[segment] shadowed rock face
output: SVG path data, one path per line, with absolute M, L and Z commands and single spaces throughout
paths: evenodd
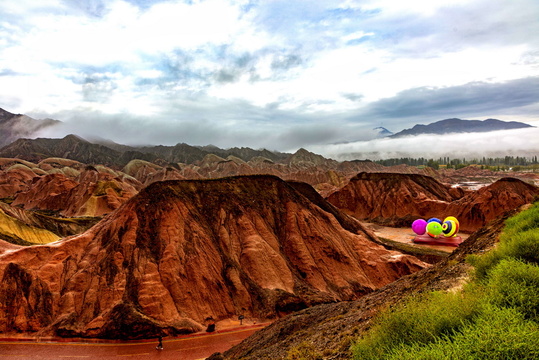
M 361 226 L 307 189 L 299 191 L 280 179 L 270 176 L 252 176 L 203 181 L 169 181 L 153 183 L 85 233 L 53 244 L 10 251 L 0 255 L 0 317 L 7 320 L 0 324 L 1 332 L 39 332 L 45 334 L 114 338 L 152 337 L 162 330 L 171 334 L 200 330 L 205 319 L 210 316 L 217 320 L 243 315 L 256 318 L 272 318 L 315 304 L 357 298 L 403 276 L 427 266 L 415 258 L 384 249 L 369 240 L 370 236 Z
M 368 220 L 392 226 L 410 226 L 412 221 L 420 217 L 425 218 L 454 216 L 458 218 L 461 231 L 472 232 L 506 212 L 533 201 L 539 194 L 539 188 L 514 178 L 505 178 L 475 191 L 466 192 L 445 186 L 433 178 L 415 174 L 361 173 L 355 177 L 342 189 L 329 196 L 327 200 L 338 208 L 359 219 Z

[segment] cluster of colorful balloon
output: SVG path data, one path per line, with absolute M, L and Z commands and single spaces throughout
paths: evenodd
M 437 218 L 431 218 L 427 220 L 421 219 L 415 220 L 412 224 L 412 230 L 418 235 L 422 235 L 426 233 L 433 238 L 437 237 L 442 234 L 446 237 L 454 237 L 458 233 L 459 227 L 459 222 L 455 217 L 451 216 L 446 218 L 442 221 Z

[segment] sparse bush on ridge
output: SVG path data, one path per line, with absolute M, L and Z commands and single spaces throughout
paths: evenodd
M 355 359 L 393 359 L 397 360 L 416 359 L 539 359 L 539 202 L 528 209 L 507 220 L 497 248 L 483 255 L 470 257 L 470 261 L 476 268 L 474 280 L 458 293 L 435 292 L 414 296 L 404 303 L 380 313 L 371 329 L 351 347 Z

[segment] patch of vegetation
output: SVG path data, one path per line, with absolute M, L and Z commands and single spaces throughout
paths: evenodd
M 500 235 L 500 241 L 496 249 L 482 255 L 469 255 L 468 260 L 476 269 L 475 275 L 481 282 L 486 279 L 490 271 L 503 259 L 516 259 L 539 265 L 539 201 L 530 208 L 508 219 L 504 230 Z
M 377 319 L 376 324 L 369 333 L 354 346 L 354 359 L 384 359 L 396 348 L 424 345 L 435 342 L 437 338 L 450 336 L 462 328 L 465 323 L 479 315 L 481 304 L 477 295 L 471 293 L 453 293 L 433 292 L 413 297 L 395 309 L 383 311 Z
M 302 342 L 302 343 L 288 351 L 287 354 L 286 360 L 323 360 L 322 354 L 319 353 L 312 344 L 306 342 Z
M 507 220 L 497 248 L 481 256 L 472 256 L 469 261 L 477 267 L 472 281 L 459 292 L 433 292 L 414 296 L 396 307 L 380 312 L 371 329 L 351 347 L 355 359 L 539 359 L 539 236 L 535 235 L 539 229 L 539 202 L 529 209 Z
M 496 359 L 500 360 L 513 359 L 539 359 L 539 328 L 538 323 L 524 319 L 521 313 L 514 309 L 488 306 L 483 311 L 474 321 L 466 324 L 456 333 L 452 336 L 439 337 L 435 341 L 425 345 L 416 343 L 406 346 L 401 345 L 392 349 L 384 359 L 406 360 L 431 359 L 480 359 L 489 360 Z

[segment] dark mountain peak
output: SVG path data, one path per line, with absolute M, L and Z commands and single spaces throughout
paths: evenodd
M 66 135 L 64 138 L 60 139 L 64 142 L 81 143 L 90 144 L 90 142 L 77 135 L 72 134 L 68 134 L 70 135 Z
M 375 131 L 376 131 L 378 137 L 385 137 L 393 135 L 393 132 L 392 132 L 385 128 L 380 126 L 373 129 Z
M 396 137 L 425 134 L 436 134 L 459 133 L 481 132 L 485 132 L 532 127 L 532 126 L 524 123 L 513 121 L 504 121 L 496 119 L 476 120 L 465 120 L 457 118 L 451 118 L 438 121 L 427 125 L 419 124 L 416 125 L 410 129 L 406 129 L 391 136 L 392 137 Z
M 32 138 L 36 136 L 40 130 L 57 125 L 60 121 L 50 119 L 42 120 L 36 120 L 26 115 L 11 113 L 3 109 L 0 109 L 0 147 L 7 145 L 20 138 Z
M 0 123 L 2 123 L 9 120 L 10 119 L 17 116 L 21 116 L 21 114 L 14 114 L 7 111 L 1 108 L 0 109 Z

